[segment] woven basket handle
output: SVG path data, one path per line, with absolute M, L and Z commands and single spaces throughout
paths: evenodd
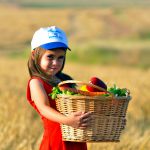
M 95 85 L 91 83 L 86 83 L 81 81 L 71 80 L 65 80 L 67 81 L 63 81 L 58 84 L 59 87 L 65 84 L 72 83 L 83 85 L 87 85 L 99 90 L 104 91 L 102 92 L 107 92 L 107 93 L 109 92 L 105 89 L 101 87 Z

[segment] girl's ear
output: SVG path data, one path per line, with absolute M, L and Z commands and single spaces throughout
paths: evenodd
M 31 54 L 32 59 L 34 60 L 35 59 L 34 55 L 35 57 L 35 51 L 32 51 Z

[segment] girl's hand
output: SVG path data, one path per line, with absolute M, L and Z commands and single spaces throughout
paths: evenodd
M 72 126 L 74 128 L 84 129 L 88 127 L 90 124 L 92 118 L 91 117 L 91 112 L 86 112 L 88 113 L 82 112 L 73 112 L 75 113 L 71 113 L 67 118 L 66 126 L 67 125 Z

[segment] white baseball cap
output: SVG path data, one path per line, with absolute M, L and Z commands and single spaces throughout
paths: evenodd
M 58 48 L 71 49 L 68 46 L 68 42 L 65 32 L 59 28 L 55 26 L 53 26 L 49 27 L 41 28 L 34 33 L 31 43 L 31 50 L 33 50 L 38 47 L 41 47 L 48 50 Z

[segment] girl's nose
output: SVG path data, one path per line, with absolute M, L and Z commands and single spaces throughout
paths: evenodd
M 53 65 L 57 65 L 58 64 L 58 60 L 57 59 L 53 59 L 52 63 Z

